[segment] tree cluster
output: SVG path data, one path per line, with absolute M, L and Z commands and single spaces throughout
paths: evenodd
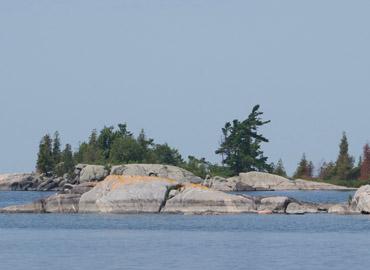
M 189 156 L 186 160 L 182 157 L 178 150 L 170 146 L 166 143 L 162 144 L 155 143 L 153 139 L 147 137 L 143 129 L 137 137 L 129 131 L 126 124 L 120 124 L 116 127 L 112 126 L 106 127 L 99 131 L 93 130 L 87 140 L 81 143 L 74 153 L 68 143 L 63 151 L 60 150 L 61 144 L 59 134 L 57 131 L 53 139 L 49 135 L 45 135 L 42 139 L 39 148 L 37 163 L 37 171 L 41 173 L 54 174 L 61 175 L 65 173 L 72 173 L 74 165 L 78 163 L 108 165 L 136 163 L 167 164 L 182 167 L 194 173 L 194 174 L 204 178 L 208 175 L 212 176 L 216 175 L 225 177 L 237 174 L 241 172 L 256 171 L 272 171 L 272 164 L 268 164 L 261 148 L 261 144 L 268 141 L 263 135 L 259 133 L 259 128 L 270 122 L 261 120 L 262 112 L 259 111 L 259 105 L 256 105 L 245 121 L 234 120 L 232 123 L 228 122 L 222 130 L 223 136 L 223 141 L 216 153 L 222 155 L 223 159 L 223 166 L 206 161 L 204 158 L 197 158 L 193 156 Z
M 312 179 L 318 179 L 345 184 L 345 181 L 350 182 L 361 180 L 362 181 L 370 181 L 370 147 L 367 143 L 364 147 L 364 152 L 362 157 L 360 157 L 358 162 L 356 165 L 354 157 L 349 154 L 349 142 L 346 133 L 343 133 L 339 146 L 339 153 L 336 161 L 324 162 L 320 165 L 315 175 L 313 163 L 307 160 L 305 153 L 299 163 L 293 178 Z
M 70 174 L 73 172 L 75 163 L 73 155 L 72 148 L 70 144 L 66 144 L 63 150 L 61 150 L 61 143 L 59 133 L 55 132 L 53 139 L 48 133 L 43 137 L 40 143 L 39 148 L 36 167 L 37 172 L 42 173 L 49 175 L 53 175 L 54 174 L 60 176 L 64 175 L 65 173 Z

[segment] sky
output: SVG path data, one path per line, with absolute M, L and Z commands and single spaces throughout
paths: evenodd
M 338 145 L 343 131 L 347 131 L 351 154 L 357 157 L 361 154 L 363 145 L 370 141 L 370 27 L 370 1 L 313 0 L 309 1 L 284 0 L 280 1 L 214 0 L 135 0 L 127 1 L 68 0 L 62 1 L 0 0 L 0 173 L 15 172 L 26 172 L 34 170 L 39 141 L 44 134 L 59 130 L 64 143 L 71 143 L 74 147 L 87 138 L 92 129 L 125 122 L 137 134 L 143 127 L 148 135 L 160 143 L 166 142 L 175 147 L 185 156 L 192 155 L 204 157 L 213 162 L 219 162 L 221 158 L 215 155 L 221 136 L 221 129 L 227 121 L 246 118 L 255 104 L 260 104 L 266 120 L 272 122 L 260 131 L 271 141 L 262 147 L 272 163 L 282 158 L 289 173 L 293 172 L 303 153 L 316 164 L 323 160 L 336 160 Z

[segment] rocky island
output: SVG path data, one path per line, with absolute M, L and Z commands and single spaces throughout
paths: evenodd
M 217 177 L 204 180 L 185 170 L 174 166 L 151 164 L 130 164 L 115 166 L 109 171 L 103 166 L 96 165 L 78 164 L 75 169 L 75 176 L 70 179 L 50 179 L 36 174 L 17 174 L 0 176 L 0 184 L 1 190 L 43 190 L 39 187 L 50 187 L 59 193 L 27 205 L 11 206 L 0 209 L 0 212 L 11 213 L 110 213 L 121 214 L 144 213 L 199 214 L 226 214 L 247 213 L 270 214 L 276 213 L 285 214 L 326 213 L 353 214 L 370 213 L 370 186 L 365 186 L 359 189 L 350 204 L 320 204 L 301 202 L 293 198 L 283 196 L 267 197 L 241 195 L 228 193 L 225 191 L 276 190 L 349 190 L 349 188 L 322 183 L 300 180 L 290 180 L 279 176 L 257 172 L 243 173 L 238 176 L 227 179 Z

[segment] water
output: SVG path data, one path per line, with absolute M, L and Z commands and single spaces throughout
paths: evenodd
M 32 202 L 42 198 L 48 197 L 56 192 L 30 192 L 32 191 L 26 192 L 19 191 L 6 192 L 0 191 L 0 207 L 3 207 L 11 205 L 20 205 Z
M 185 270 L 194 269 L 203 269 L 221 270 L 228 269 L 301 269 L 306 270 L 319 269 L 366 269 L 370 263 L 368 248 L 370 244 L 370 216 L 341 216 L 321 214 L 317 215 L 292 216 L 282 215 L 261 216 L 255 215 L 186 216 L 178 215 L 64 215 L 60 214 L 46 215 L 18 214 L 12 215 L 0 214 L 0 270 L 49 269 L 61 270 L 70 269 L 106 269 L 148 269 L 152 270 L 175 269 Z M 27 193 L 12 192 L 18 199 L 25 202 L 31 195 Z M 5 196 L 0 191 L 0 199 L 4 200 Z M 9 203 L 1 200 L 1 204 Z M 337 194 L 341 198 L 342 194 Z

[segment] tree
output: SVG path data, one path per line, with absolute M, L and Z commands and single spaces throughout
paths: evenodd
M 348 140 L 345 132 L 344 131 L 339 147 L 340 149 L 338 157 L 336 162 L 335 175 L 335 179 L 340 180 L 348 180 L 350 174 L 352 169 L 353 169 L 353 158 L 349 155 L 348 150 L 349 149 Z
M 61 145 L 59 133 L 57 130 L 54 134 L 53 142 L 52 153 L 55 165 L 59 164 L 61 161 Z
M 193 156 L 189 156 L 184 168 L 198 176 L 204 179 L 210 172 L 209 168 L 210 164 L 205 160 L 205 158 L 198 159 Z
M 72 148 L 70 144 L 66 144 L 65 148 L 62 153 L 62 157 L 64 172 L 65 173 L 72 175 L 73 171 L 74 171 L 75 161 L 74 161 Z
M 178 151 L 177 149 L 172 148 L 166 143 L 164 144 L 159 144 L 155 145 L 153 152 L 154 161 L 155 163 L 171 165 L 178 166 L 182 164 L 183 160 L 181 155 Z
M 114 140 L 110 154 L 110 160 L 112 164 L 131 163 L 137 162 L 141 162 L 142 160 L 142 150 L 140 146 L 134 138 L 130 137 L 120 137 Z
M 312 162 L 308 161 L 305 154 L 304 153 L 299 163 L 293 178 L 298 179 L 298 178 L 307 179 L 311 179 L 313 176 L 313 171 L 314 167 Z
M 48 174 L 53 172 L 54 170 L 54 166 L 55 166 L 52 148 L 52 140 L 50 136 L 51 135 L 46 134 L 42 139 L 39 146 L 39 150 L 38 155 L 36 168 L 39 173 L 43 173 Z
M 327 180 L 331 180 L 334 177 L 335 173 L 335 163 L 331 162 L 328 163 L 324 162 L 319 169 L 319 176 L 318 174 L 319 179 Z
M 150 138 L 147 138 L 147 137 L 143 128 L 137 138 L 137 142 L 140 147 L 141 155 L 141 157 L 140 162 L 147 161 L 150 157 L 150 153 L 154 144 L 154 140 Z
M 114 128 L 113 126 L 107 127 L 105 126 L 100 132 L 100 133 L 97 139 L 97 145 L 103 158 L 104 162 L 108 160 L 110 155 L 111 148 L 115 138 Z
M 274 166 L 274 168 L 273 173 L 280 176 L 287 178 L 287 174 L 284 166 L 283 163 L 282 159 L 279 159 L 278 163 Z
M 94 129 L 90 135 L 88 144 L 83 147 L 82 158 L 82 162 L 85 163 L 95 164 L 104 163 L 103 160 L 104 160 L 102 151 L 98 143 L 98 138 L 97 131 Z
M 271 171 L 271 165 L 267 163 L 267 157 L 264 156 L 261 147 L 261 143 L 269 141 L 263 135 L 258 133 L 259 128 L 271 122 L 269 121 L 264 121 L 260 118 L 263 113 L 259 111 L 260 106 L 256 105 L 247 119 L 241 122 L 239 120 L 235 120 L 231 123 L 227 122 L 222 130 L 223 135 L 223 139 L 219 148 L 215 153 L 223 156 L 223 163 L 230 167 L 231 171 L 235 174 L 242 172 L 255 171 Z
M 361 169 L 360 170 L 360 179 L 366 181 L 366 180 L 370 180 L 370 148 L 369 144 L 367 144 L 364 146 L 363 153 L 363 159 L 361 164 L 359 164 Z

